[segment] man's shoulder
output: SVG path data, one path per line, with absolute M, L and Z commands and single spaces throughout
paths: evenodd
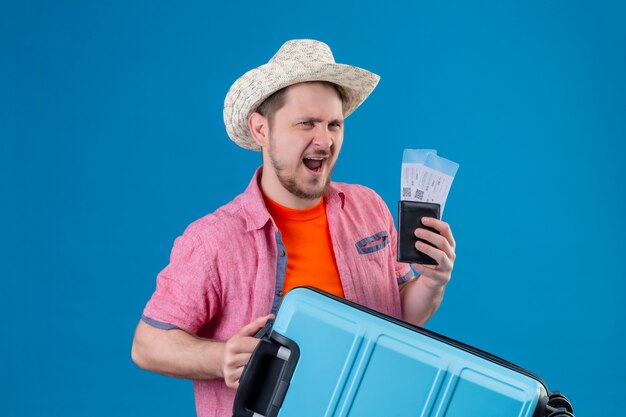
M 223 205 L 214 211 L 194 221 L 186 227 L 184 234 L 195 235 L 201 238 L 211 236 L 213 239 L 226 233 L 234 233 L 245 230 L 246 224 L 245 217 L 243 213 L 243 206 L 241 202 L 242 196 L 241 194 L 229 202 Z

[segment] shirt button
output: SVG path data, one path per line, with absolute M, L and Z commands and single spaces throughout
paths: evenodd
M 282 249 L 279 251 L 279 255 L 282 257 L 286 256 L 285 255 L 285 251 L 286 250 Z
M 281 290 L 282 291 L 278 291 L 278 296 L 281 297 L 283 296 L 283 291 Z

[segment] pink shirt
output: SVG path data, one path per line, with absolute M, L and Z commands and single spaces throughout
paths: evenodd
M 192 223 L 174 243 L 169 264 L 157 277 L 157 288 L 145 308 L 142 318 L 146 323 L 162 329 L 178 328 L 203 337 L 226 340 L 244 326 L 256 318 L 278 310 L 280 302 L 288 257 L 279 232 L 265 207 L 259 184 L 261 170 L 257 170 L 247 189 L 233 200 L 216 211 Z M 326 197 L 326 209 L 333 248 L 346 299 L 401 319 L 401 308 L 398 285 L 414 277 L 409 265 L 396 262 L 396 232 L 391 214 L 382 199 L 373 191 L 363 186 L 332 182 Z M 226 387 L 222 379 L 193 381 L 198 417 L 231 417 L 235 391 Z

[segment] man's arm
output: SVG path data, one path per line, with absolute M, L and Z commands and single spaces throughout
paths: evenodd
M 424 325 L 432 316 L 438 308 L 443 298 L 444 290 L 443 288 L 435 290 L 429 288 L 425 285 L 423 280 L 418 278 L 410 281 L 404 284 L 400 287 L 400 294 L 404 321 L 420 326 Z
M 400 293 L 403 315 L 403 320 L 418 325 L 423 325 L 434 313 L 438 308 L 443 298 L 445 288 L 450 279 L 456 255 L 455 250 L 456 245 L 449 225 L 445 222 L 434 218 L 424 217 L 422 223 L 437 230 L 440 234 L 421 228 L 415 229 L 415 236 L 432 243 L 434 247 L 417 240 L 415 245 L 418 250 L 428 255 L 437 261 L 438 265 L 432 265 L 412 264 L 413 269 L 420 274 L 419 278 L 410 281 L 400 286 Z
M 259 340 L 252 337 L 272 315 L 257 318 L 244 327 L 227 341 L 219 341 L 201 338 L 178 329 L 164 330 L 156 328 L 142 321 L 138 324 L 132 346 L 132 359 L 140 368 L 175 377 L 190 379 L 205 379 L 224 378 L 226 385 L 231 388 L 237 388 L 241 374 Z

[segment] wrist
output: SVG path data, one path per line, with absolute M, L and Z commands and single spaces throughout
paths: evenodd
M 441 294 L 444 292 L 446 284 L 432 279 L 426 276 L 420 275 L 417 280 L 417 284 L 422 286 L 425 290 L 434 295 Z
M 201 356 L 203 358 L 204 366 L 204 372 L 210 379 L 215 378 L 224 378 L 225 346 L 225 342 L 216 340 L 206 340 L 204 352 Z

